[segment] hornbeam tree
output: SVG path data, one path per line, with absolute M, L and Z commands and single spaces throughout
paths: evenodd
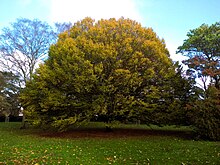
M 116 120 L 139 119 L 145 121 L 149 118 L 146 114 L 157 109 L 163 99 L 163 87 L 164 81 L 168 79 L 170 75 L 175 73 L 175 71 L 167 49 L 164 40 L 159 38 L 151 28 L 145 28 L 133 20 L 121 18 L 117 20 L 113 18 L 108 20 L 103 19 L 96 22 L 92 18 L 87 18 L 75 23 L 71 29 L 59 35 L 58 42 L 50 47 L 48 60 L 39 68 L 34 76 L 32 81 L 28 83 L 22 94 L 22 102 L 29 117 L 34 119 L 44 125 L 51 125 L 63 131 L 67 126 L 89 120 L 96 115 L 105 117 L 107 123 Z

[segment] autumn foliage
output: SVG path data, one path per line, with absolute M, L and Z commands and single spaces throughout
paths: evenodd
M 123 121 L 135 119 L 146 120 L 148 112 L 151 112 L 158 108 L 164 99 L 162 94 L 164 90 L 163 83 L 170 78 L 169 76 L 175 74 L 175 71 L 167 49 L 164 40 L 159 39 L 155 32 L 150 28 L 145 28 L 133 20 L 121 18 L 117 20 L 116 19 L 102 20 L 96 22 L 90 18 L 86 18 L 81 21 L 77 22 L 70 30 L 60 34 L 58 42 L 50 47 L 49 56 L 48 60 L 39 68 L 32 81 L 28 83 L 26 88 L 23 93 L 22 98 L 25 109 L 25 113 L 31 118 L 37 119 L 38 122 L 45 125 L 49 124 L 62 130 L 67 126 L 87 121 L 96 116 L 104 115 L 107 123 L 117 120 Z
M 198 28 L 190 31 L 187 35 L 188 39 L 184 40 L 183 45 L 178 48 L 178 52 L 189 57 L 183 63 L 189 66 L 185 74 L 183 69 L 178 63 L 174 64 L 170 58 L 164 40 L 159 38 L 155 32 L 150 28 L 143 27 L 138 23 L 132 20 L 121 18 L 117 20 L 113 18 L 112 19 L 95 21 L 89 17 L 77 22 L 70 28 L 60 34 L 57 42 L 50 47 L 48 59 L 39 68 L 28 83 L 22 92 L 21 99 L 22 104 L 25 109 L 24 113 L 31 121 L 42 126 L 52 126 L 62 131 L 72 125 L 76 125 L 96 119 L 103 121 L 107 123 L 109 129 L 113 121 L 128 123 L 138 122 L 139 123 L 160 125 L 191 125 L 194 129 L 198 137 L 214 140 L 219 140 L 219 81 L 219 57 L 220 53 L 219 48 L 219 22 L 210 26 L 204 24 Z M 196 77 L 202 80 L 202 88 L 196 87 Z

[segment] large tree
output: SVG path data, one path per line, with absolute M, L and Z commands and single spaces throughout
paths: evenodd
M 177 52 L 181 53 L 189 57 L 187 61 L 186 59 L 184 62 L 189 68 L 188 73 L 190 73 L 196 77 L 202 78 L 201 79 L 203 83 L 203 88 L 206 90 L 209 82 L 213 83 L 216 88 L 220 89 L 220 35 L 220 22 L 216 22 L 218 23 L 213 24 L 210 26 L 206 24 L 204 24 L 197 28 L 189 31 L 187 35 L 188 38 L 184 41 L 183 45 L 179 47 Z
M 22 95 L 22 99 L 26 109 L 27 113 L 31 117 L 38 118 L 41 123 L 50 124 L 63 130 L 65 126 L 90 119 L 95 115 L 104 115 L 107 121 L 130 119 L 135 116 L 135 119 L 145 120 L 150 116 L 146 116 L 147 113 L 157 109 L 162 98 L 164 80 L 168 79 L 169 75 L 174 73 L 174 68 L 167 49 L 164 40 L 159 39 L 155 32 L 150 28 L 145 28 L 133 20 L 121 18 L 118 20 L 114 19 L 95 21 L 90 18 L 86 18 L 81 21 L 77 22 L 70 30 L 61 34 L 57 43 L 50 47 L 49 57 L 45 64 L 40 66 L 32 81 L 28 84 Z
M 0 36 L 0 63 L 1 69 L 4 69 L 4 71 L 10 71 L 19 76 L 21 82 L 21 86 L 25 84 L 27 80 L 31 79 L 33 73 L 38 64 L 43 60 L 44 60 L 48 52 L 49 46 L 56 40 L 56 35 L 54 31 L 50 25 L 37 19 L 32 20 L 24 18 L 19 18 L 15 22 L 11 23 L 11 26 L 2 29 L 2 33 Z

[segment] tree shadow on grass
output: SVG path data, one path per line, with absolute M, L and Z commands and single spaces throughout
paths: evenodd
M 42 132 L 38 135 L 42 137 L 53 138 L 73 138 L 77 139 L 82 138 L 100 138 L 105 139 L 124 138 L 145 138 L 150 137 L 148 138 L 156 137 L 154 138 L 166 137 L 170 137 L 182 139 L 191 139 L 193 138 L 192 131 L 168 130 L 156 130 L 144 129 L 124 128 L 116 128 L 111 131 L 111 132 L 105 130 L 107 129 L 103 128 L 77 128 L 72 130 L 64 132 Z

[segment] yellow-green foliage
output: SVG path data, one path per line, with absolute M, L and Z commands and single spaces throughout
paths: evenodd
M 118 117 L 128 118 L 137 114 L 141 115 L 142 111 L 153 110 L 158 107 L 158 100 L 161 99 L 162 83 L 171 74 L 175 72 L 169 57 L 169 53 L 163 40 L 159 39 L 155 32 L 150 28 L 144 28 L 138 23 L 132 20 L 122 18 L 118 19 L 100 20 L 96 22 L 90 18 L 86 18 L 81 21 L 77 22 L 70 30 L 60 34 L 58 42 L 50 47 L 49 57 L 45 64 L 41 65 L 33 79 L 27 86 L 26 92 L 24 92 L 22 98 L 26 109 L 26 113 L 33 114 L 45 123 L 51 123 L 57 127 L 63 127 L 62 124 L 67 125 L 83 121 L 97 115 L 103 114 L 107 116 L 107 121 L 113 120 Z

